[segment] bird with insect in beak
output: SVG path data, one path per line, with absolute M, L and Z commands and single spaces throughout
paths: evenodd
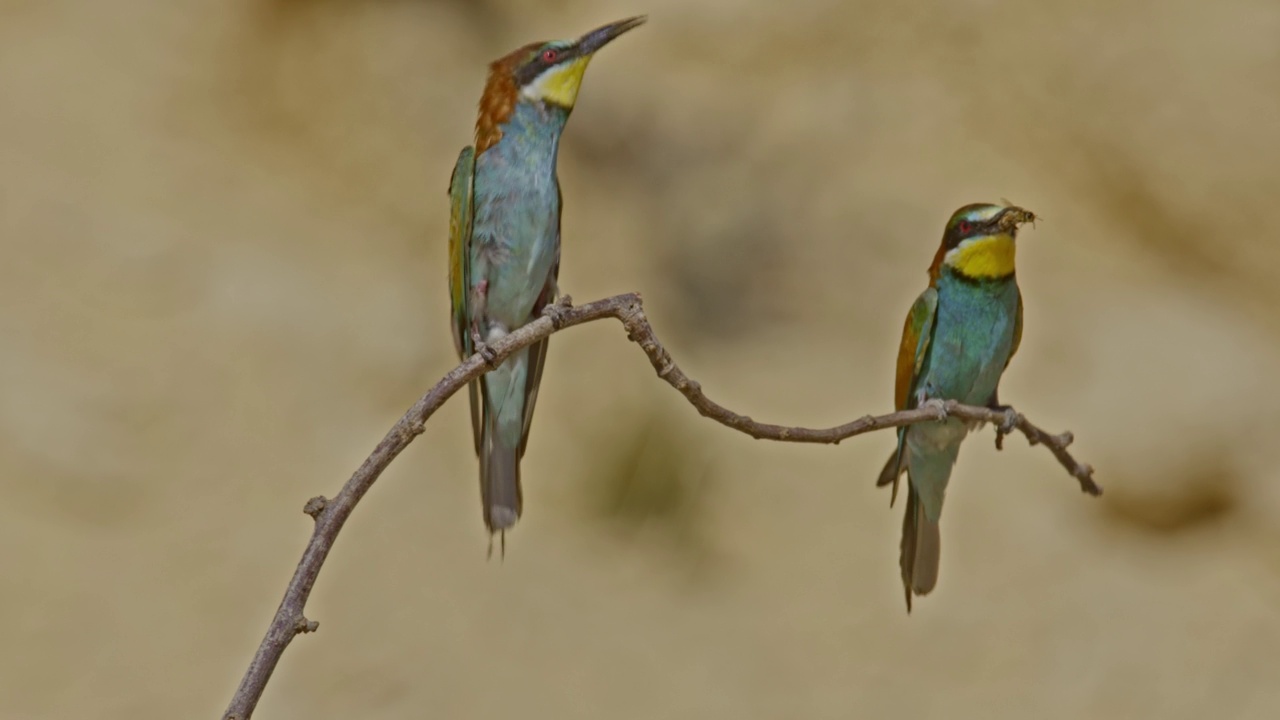
M 1008 204 L 968 204 L 954 212 L 946 226 L 940 246 L 929 269 L 930 285 L 916 300 L 906 319 L 896 365 L 895 408 L 904 410 L 948 400 L 1006 410 L 998 401 L 998 386 L 1003 373 L 1021 341 L 1023 317 L 1022 297 L 1015 276 L 1015 256 L 1018 225 L 1036 220 L 1034 213 Z M 908 489 L 899 562 L 909 613 L 913 595 L 927 595 L 937 583 L 940 551 L 939 524 L 946 488 L 963 439 L 974 426 L 957 418 L 904 426 L 897 431 L 897 446 L 877 479 L 877 486 L 892 485 L 891 506 L 896 498 L 901 473 L 908 475 Z
M 608 24 L 573 40 L 531 43 L 491 63 L 479 108 L 474 145 L 461 150 L 450 183 L 449 271 L 453 340 L 462 359 L 480 351 L 493 366 L 491 350 L 486 346 L 537 318 L 556 299 L 560 254 L 561 194 L 556 170 L 558 146 L 588 64 L 598 50 L 627 31 L 642 24 L 646 18 L 636 17 Z M 545 339 L 513 354 L 469 386 L 474 441 L 479 460 L 483 520 L 491 535 L 501 533 L 505 552 L 505 531 L 513 527 L 523 512 L 520 461 L 525 451 L 548 345 Z

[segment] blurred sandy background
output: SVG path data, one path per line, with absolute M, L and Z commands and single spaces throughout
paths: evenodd
M 562 287 L 579 301 L 639 289 L 662 338 L 713 398 L 762 420 L 822 426 L 889 409 L 897 335 L 951 209 L 1004 196 L 1045 217 L 1019 244 L 1027 334 L 1001 395 L 1051 430 L 1074 429 L 1079 457 L 1096 465 L 1107 496 L 1091 501 L 1045 452 L 1015 438 L 997 455 L 989 431 L 966 445 L 948 500 L 941 585 L 906 616 L 896 562 L 901 515 L 871 483 L 893 441 L 887 432 L 827 448 L 757 443 L 698 418 L 609 323 L 555 337 L 525 469 L 527 508 L 503 563 L 487 562 L 464 399 L 455 397 L 357 509 L 319 581 L 307 614 L 322 626 L 289 649 L 256 714 L 261 718 L 1134 718 L 1280 718 L 1280 473 L 1274 461 L 1280 422 L 1280 242 L 1280 6 L 1271 0 L 1054 2 L 618 1 L 0 0 L 0 718 L 217 718 L 260 639 L 310 531 L 304 500 L 334 493 L 405 407 L 453 364 L 444 281 L 448 176 L 458 149 L 469 140 L 487 61 L 535 38 L 569 37 L 613 19 L 647 11 L 651 22 L 604 51 L 591 68 L 560 154 L 565 208 Z

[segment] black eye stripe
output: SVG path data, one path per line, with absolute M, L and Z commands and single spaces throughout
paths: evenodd
M 516 71 L 514 75 L 518 85 L 523 86 L 531 82 L 550 67 L 561 64 L 578 56 L 578 49 L 575 45 L 567 47 L 542 48 L 527 62 Z M 549 50 L 555 51 L 556 55 L 555 59 L 550 64 L 544 59 L 545 53 Z
M 963 240 L 988 233 L 995 224 L 998 214 L 991 219 L 983 220 L 968 218 L 958 221 L 946 229 L 944 237 L 945 245 L 948 250 L 955 249 Z M 967 232 L 961 230 L 964 224 L 968 225 Z

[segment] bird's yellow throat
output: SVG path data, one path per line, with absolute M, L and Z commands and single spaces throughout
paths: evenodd
M 562 64 L 549 68 L 523 89 L 523 95 L 532 100 L 548 102 L 566 108 L 573 108 L 584 75 L 591 56 L 584 56 Z
M 1015 270 L 1016 241 L 1010 234 L 996 234 L 969 238 L 964 240 L 955 248 L 946 253 L 944 263 L 963 276 L 976 279 L 996 279 L 1011 276 Z

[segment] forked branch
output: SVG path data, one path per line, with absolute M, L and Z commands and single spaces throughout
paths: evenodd
M 640 295 L 631 292 L 573 308 L 568 297 L 547 308 L 544 316 L 491 344 L 485 353 L 476 353 L 447 374 L 403 415 L 332 500 L 316 496 L 303 509 L 316 520 L 313 533 L 271 624 L 224 716 L 224 720 L 249 720 L 283 652 L 297 634 L 315 631 L 319 625 L 302 614 L 317 577 L 337 536 L 357 504 L 381 474 L 423 429 L 426 421 L 457 391 L 515 352 L 566 328 L 606 318 L 616 318 L 645 353 L 660 377 L 680 392 L 702 415 L 754 438 L 786 442 L 833 444 L 863 433 L 952 417 L 996 424 L 998 448 L 1004 435 L 1017 430 L 1032 443 L 1045 445 L 1088 495 L 1100 495 L 1102 491 L 1092 478 L 1092 468 L 1075 460 L 1067 449 L 1073 439 L 1071 432 L 1056 435 L 1045 432 L 1014 411 L 962 405 L 953 401 L 927 403 L 920 408 L 878 416 L 866 416 L 837 427 L 816 429 L 760 423 L 713 402 L 702 391 L 701 386 L 682 371 L 656 337 L 645 316 Z

